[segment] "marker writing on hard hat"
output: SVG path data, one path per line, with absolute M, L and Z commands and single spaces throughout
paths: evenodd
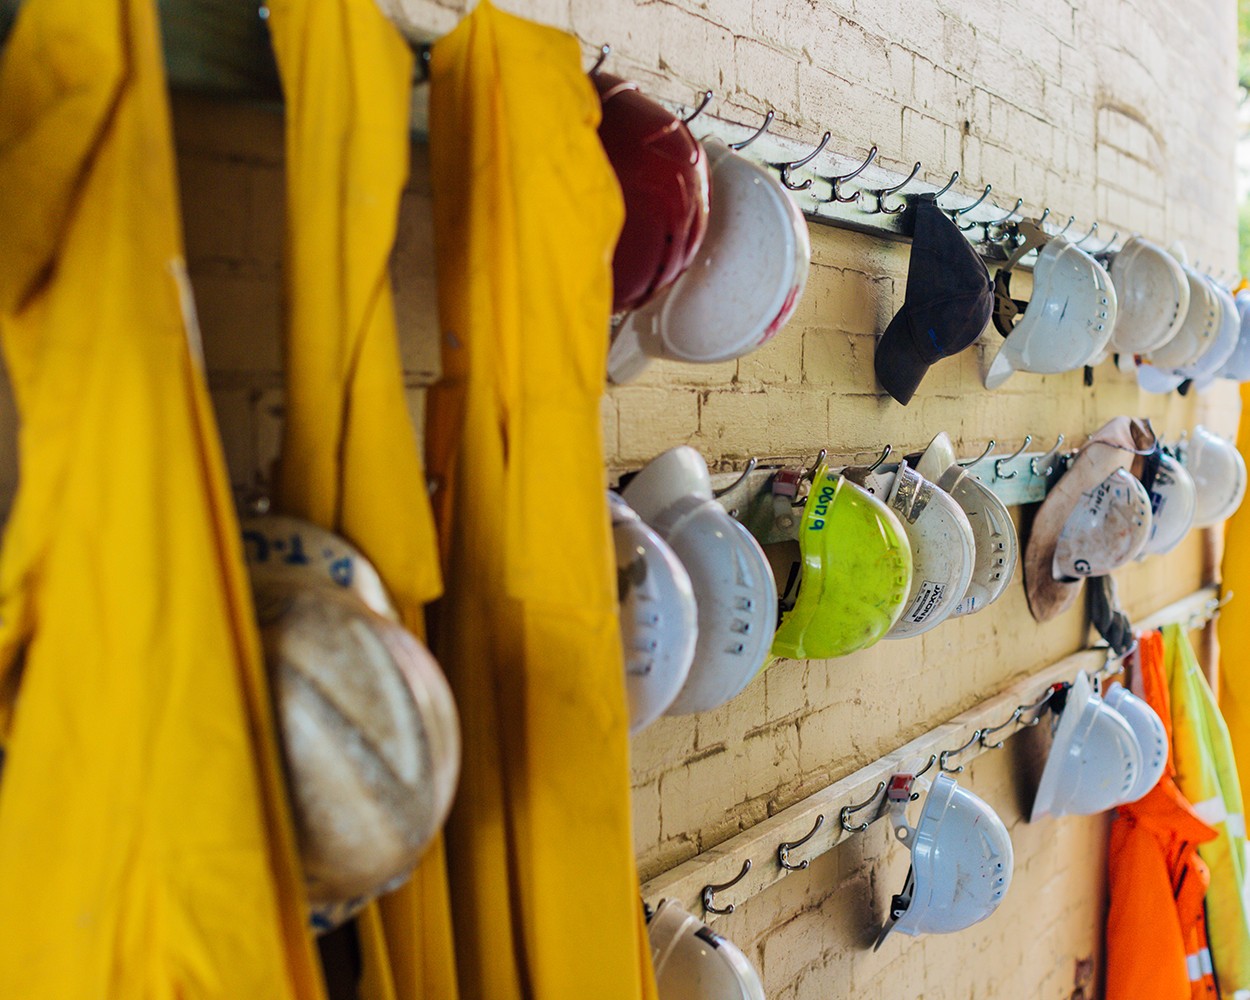
M 829 506 L 835 495 L 835 488 L 826 481 L 821 487 L 819 497 L 814 507 L 815 516 L 809 526 L 809 530 L 816 531 L 822 530 L 825 525 L 824 519 L 828 513 Z

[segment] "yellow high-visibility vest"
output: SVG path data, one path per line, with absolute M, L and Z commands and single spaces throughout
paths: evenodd
M 627 718 L 599 416 L 606 360 L 613 247 L 624 217 L 620 190 L 596 134 L 600 108 L 573 37 L 498 11 L 485 0 L 432 51 L 430 138 L 444 376 L 428 397 L 426 433 L 447 595 L 431 609 L 431 637 L 461 706 L 465 758 L 461 786 L 447 835 L 460 989 L 465 1000 L 632 1000 L 655 996 L 631 838 Z
M 279 508 L 347 536 L 374 563 L 409 629 L 424 637 L 424 605 L 442 592 L 437 547 L 420 454 L 405 398 L 388 266 L 409 159 L 409 115 L 413 62 L 409 45 L 371 0 L 270 0 L 270 27 L 286 100 L 287 248 L 286 259 L 285 418 L 278 497 Z M 407 884 L 364 910 L 359 921 L 365 965 L 363 993 L 366 1000 L 455 1000 L 457 995 L 445 867 L 440 836 Z
M 1192 805 L 1194 812 L 1219 834 L 1215 839 L 1199 845 L 1199 854 L 1210 870 L 1211 880 L 1206 899 L 1207 930 L 1220 996 L 1250 1000 L 1250 911 L 1246 899 L 1247 845 L 1242 797 L 1227 728 L 1184 629 L 1177 624 L 1164 628 L 1165 658 L 1172 708 L 1173 753 L 1178 787 Z
M 21 8 L 0 65 L 0 211 L 4 232 L 0 269 L 0 333 L 20 416 L 20 488 L 0 553 L 0 682 L 6 758 L 0 783 L 0 889 L 10 917 L 0 938 L 0 996 L 8 1000 L 318 1000 L 323 994 L 307 924 L 302 882 L 236 519 L 204 379 L 184 264 L 169 116 L 154 0 L 27 0 Z

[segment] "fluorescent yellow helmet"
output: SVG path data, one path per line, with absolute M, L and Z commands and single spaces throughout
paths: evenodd
M 883 637 L 901 614 L 911 584 L 912 560 L 908 538 L 896 515 L 876 497 L 822 465 L 816 471 L 798 529 L 799 556 L 790 575 L 777 574 L 785 588 L 781 600 L 781 623 L 771 648 L 774 655 L 800 659 L 837 657 L 868 647 Z

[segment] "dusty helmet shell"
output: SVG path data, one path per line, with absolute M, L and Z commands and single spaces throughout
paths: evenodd
M 1143 360 L 1155 368 L 1176 372 L 1198 361 L 1207 350 L 1214 346 L 1222 320 L 1221 306 L 1213 285 L 1192 269 L 1186 267 L 1185 271 L 1190 287 L 1190 302 L 1184 321 L 1175 336 L 1160 347 L 1143 355 Z
M 891 804 L 890 817 L 896 839 L 910 847 L 912 863 L 903 891 L 893 898 L 889 916 L 877 940 L 878 948 L 893 930 L 913 936 L 929 933 L 949 933 L 962 930 L 989 917 L 1000 905 L 1010 885 L 1015 859 L 1010 838 L 1002 820 L 987 803 L 946 775 L 938 775 L 926 796 L 920 819 L 915 828 L 907 824 L 905 812 L 906 799 Z
M 694 655 L 697 637 L 697 611 L 690 577 L 672 549 L 617 494 L 609 492 L 609 507 L 612 520 L 618 583 L 619 619 L 630 713 L 630 733 L 635 734 L 663 714 L 685 684 Z
M 1138 801 L 1154 788 L 1162 777 L 1166 767 L 1168 756 L 1168 743 L 1166 727 L 1154 709 L 1143 699 L 1136 696 L 1117 681 L 1109 686 L 1104 696 L 1105 703 L 1121 714 L 1135 734 L 1142 751 L 1143 766 L 1132 788 L 1122 804 Z
M 628 317 L 615 335 L 609 354 L 609 375 L 615 384 L 627 382 L 642 371 L 650 357 L 701 363 L 726 361 L 745 355 L 776 335 L 793 313 L 805 287 L 810 262 L 810 246 L 806 223 L 790 195 L 772 174 L 713 139 L 704 143 L 712 169 L 712 199 L 707 234 L 691 266 L 667 291 Z
M 1140 555 L 1163 554 L 1172 550 L 1183 538 L 1193 524 L 1196 507 L 1196 486 L 1192 477 L 1176 459 L 1159 448 L 1154 455 L 1147 457 L 1147 470 L 1142 474 L 1143 485 L 1149 482 L 1147 489 L 1151 504 L 1151 534 Z
M 1194 480 L 1196 491 L 1196 504 L 1193 525 L 1197 527 L 1208 527 L 1219 523 L 1231 516 L 1241 504 L 1246 489 L 1247 473 L 1245 462 L 1238 450 L 1232 443 L 1211 433 L 1199 425 L 1180 451 L 1181 462 Z
M 1128 240 L 1111 261 L 1110 275 L 1117 294 L 1118 313 L 1112 334 L 1110 347 L 1116 352 L 1133 355 L 1143 354 L 1162 346 L 1178 332 L 1188 309 L 1190 298 L 1189 284 L 1183 268 L 1175 258 L 1150 241 L 1134 236 Z
M 648 934 L 659 1000 L 767 1000 L 758 973 L 750 961 L 731 941 L 717 934 L 674 901 L 662 900 L 648 923 Z
M 995 278 L 996 298 L 995 325 L 1006 337 L 985 378 L 986 388 L 999 388 L 1016 370 L 1045 374 L 1077 370 L 1101 355 L 1109 342 L 1117 315 L 1116 292 L 1106 271 L 1094 258 L 1058 235 L 1042 245 L 1034 267 L 1034 292 L 1019 322 L 1012 326 L 1004 304 L 1012 302 L 1009 295 L 1010 268 L 1001 268 Z
M 798 659 L 838 657 L 868 647 L 883 637 L 901 614 L 911 585 L 912 559 L 907 534 L 894 513 L 882 501 L 821 463 L 816 471 L 798 526 L 798 541 L 769 547 L 771 557 L 782 546 L 794 564 L 784 580 L 776 573 L 782 587 L 780 624 L 772 644 L 772 654 Z
M 1124 802 L 1134 789 L 1143 767 L 1142 748 L 1129 723 L 1095 693 L 1087 675 L 1081 671 L 1068 691 L 1034 801 L 1030 821 L 1035 822 L 1045 816 L 1094 815 Z
M 1209 284 L 1215 294 L 1220 320 L 1216 335 L 1208 349 L 1195 362 L 1181 369 L 1181 374 L 1194 382 L 1194 387 L 1198 390 L 1204 389 L 1214 381 L 1216 374 L 1232 356 L 1240 338 L 1240 316 L 1231 293 L 1212 278 L 1208 276 L 1203 279 Z
M 1139 555 L 1150 536 L 1152 522 L 1149 496 L 1141 482 L 1126 469 L 1117 469 L 1094 488 L 1084 493 L 1066 521 L 1056 545 L 1052 562 L 1052 571 L 1056 580 L 1076 580 L 1091 576 L 1104 576 L 1125 565 Z
M 683 446 L 656 457 L 621 492 L 622 498 L 667 542 L 687 570 L 695 595 L 698 622 L 695 655 L 686 681 L 666 714 L 684 714 L 716 708 L 741 692 L 764 665 L 776 626 L 776 588 L 769 563 L 760 547 L 748 531 L 711 498 L 710 480 L 704 459 L 692 449 Z

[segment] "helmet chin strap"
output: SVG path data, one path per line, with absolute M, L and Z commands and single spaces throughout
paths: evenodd
M 1102 637 L 1115 652 L 1117 657 L 1124 656 L 1132 647 L 1134 641 L 1132 624 L 1119 605 L 1115 582 L 1111 576 L 1088 578 L 1086 590 L 1088 612 L 1091 622 Z
M 1017 232 L 1025 238 L 995 274 L 994 283 L 995 308 L 993 316 L 993 325 L 1004 337 L 1010 334 L 1017 318 L 1025 309 L 1027 305 L 1025 301 L 1012 298 L 1010 291 L 1011 269 L 1030 251 L 1043 247 L 1051 238 L 1040 225 L 1025 220 L 1016 226 Z

